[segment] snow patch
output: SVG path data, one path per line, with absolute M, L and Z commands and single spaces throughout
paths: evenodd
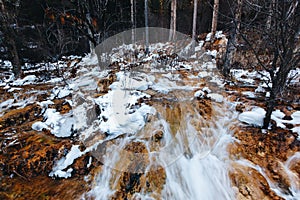
M 246 91 L 242 92 L 242 94 L 250 98 L 256 98 L 256 96 L 254 92 L 249 91 Z
M 197 97 L 202 98 L 206 95 L 205 94 L 202 90 L 198 90 L 200 91 L 195 92 L 194 97 Z
M 255 93 L 261 93 L 265 92 L 265 89 L 261 86 L 263 85 L 260 85 L 255 89 Z
M 1 103 L 0 104 L 0 116 L 3 116 L 4 112 L 3 114 L 3 111 L 10 108 L 14 102 L 16 100 L 12 99 L 9 99 Z
M 56 109 L 51 109 L 49 108 L 45 111 L 44 116 L 45 122 L 35 122 L 32 126 L 32 130 L 42 131 L 44 128 L 50 130 L 52 134 L 56 136 L 57 137 L 70 137 L 72 134 L 73 128 L 75 121 L 73 117 L 71 117 L 71 113 L 69 113 L 62 115 L 58 112 L 56 112 Z
M 240 120 L 238 121 L 244 122 L 248 124 L 253 125 L 258 127 L 262 127 L 263 125 L 263 120 L 265 116 L 266 112 L 263 108 L 257 107 L 256 107 L 251 110 L 252 111 L 247 111 L 240 114 L 238 118 Z
M 134 134 L 144 126 L 146 121 L 147 115 L 151 114 L 155 114 L 155 109 L 143 103 L 140 107 L 135 105 L 140 98 L 149 97 L 149 96 L 141 92 L 137 91 L 129 91 L 117 89 L 115 90 L 109 91 L 109 93 L 96 99 L 96 103 L 100 106 L 101 112 L 100 117 L 100 127 L 101 131 L 105 132 L 112 135 L 118 135 L 126 133 Z
M 298 134 L 298 138 L 296 139 L 300 140 L 300 126 L 296 127 L 295 127 L 291 129 L 293 133 L 294 132 Z
M 72 93 L 72 91 L 69 86 L 66 86 L 62 88 L 56 87 L 52 90 L 52 95 L 51 93 L 50 99 L 54 99 L 56 98 L 60 99 L 68 96 Z
M 56 163 L 52 170 L 52 171 L 49 175 L 49 176 L 54 177 L 68 178 L 71 177 L 71 174 L 73 170 L 74 169 L 70 168 L 66 171 L 62 171 L 65 169 L 69 166 L 73 164 L 74 160 L 80 157 L 85 154 L 85 152 L 81 152 L 79 148 L 79 145 L 73 145 L 71 149 L 66 156 L 62 158 L 58 161 Z
M 207 97 L 212 98 L 210 99 L 216 102 L 219 103 L 223 102 L 224 97 L 222 95 L 215 93 L 210 93 L 212 94 L 208 94 Z
M 82 58 L 82 61 L 78 64 L 83 65 L 98 65 L 98 59 L 96 54 L 94 53 L 89 53 L 89 54 Z
M 34 75 L 29 75 L 23 78 L 24 79 L 19 79 L 15 80 L 12 84 L 14 86 L 19 86 L 33 84 L 36 80 L 37 82 L 37 77 Z

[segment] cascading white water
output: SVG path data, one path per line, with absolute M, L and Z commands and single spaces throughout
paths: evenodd
M 168 48 L 173 45 L 167 42 L 150 46 L 150 54 L 145 56 L 140 54 L 128 59 L 128 51 L 132 50 L 133 45 L 123 45 L 119 48 L 114 49 L 115 54 L 107 54 L 114 60 L 113 65 L 102 71 L 97 68 L 81 70 L 82 75 L 74 81 L 73 108 L 73 114 L 78 118 L 74 127 L 79 133 L 80 138 L 86 147 L 85 151 L 80 150 L 79 145 L 74 145 L 67 155 L 68 159 L 60 159 L 62 165 L 53 170 L 59 174 L 71 176 L 72 168 L 68 168 L 76 158 L 89 152 L 102 163 L 97 169 L 97 173 L 86 177 L 87 182 L 92 180 L 91 190 L 83 195 L 81 199 L 95 199 L 99 200 L 116 199 L 174 199 L 209 200 L 222 199 L 256 198 L 271 190 L 279 196 L 289 200 L 298 199 L 300 193 L 299 178 L 296 173 L 297 163 L 300 158 L 299 152 L 292 156 L 284 163 L 278 161 L 280 176 L 284 177 L 285 186 L 277 182 L 269 171 L 242 158 L 228 153 L 227 148 L 231 148 L 229 152 L 234 152 L 235 145 L 229 145 L 235 140 L 232 136 L 237 117 L 234 110 L 222 95 L 223 80 L 215 73 L 216 69 L 215 61 L 200 61 L 205 54 L 209 57 L 217 55 L 211 51 L 185 59 L 179 58 Z M 264 178 L 253 184 L 249 182 L 245 185 L 244 180 L 255 180 L 255 176 L 250 179 L 253 171 Z M 180 54 L 185 55 L 185 48 Z
M 283 168 L 280 169 L 282 169 L 281 173 L 283 173 L 285 177 L 284 178 L 289 182 L 290 186 L 287 192 L 287 188 L 283 189 L 278 183 L 273 181 L 268 175 L 265 170 L 259 166 L 254 164 L 248 160 L 242 159 L 235 162 L 239 164 L 239 165 L 247 167 L 255 170 L 261 174 L 266 180 L 271 190 L 272 190 L 279 196 L 287 200 L 296 200 L 300 199 L 300 179 L 293 170 L 291 170 L 292 165 L 296 163 L 300 158 L 300 153 L 298 152 L 292 156 L 285 162 L 283 163 L 279 161 L 278 160 L 278 164 Z
M 102 161 L 104 164 L 102 171 L 98 174 L 94 181 L 93 189 L 84 198 L 93 198 L 101 200 L 112 199 L 117 199 L 116 194 L 125 190 L 121 182 L 124 178 L 124 174 L 131 176 L 138 173 L 137 181 L 141 185 L 139 190 L 132 193 L 129 199 L 203 199 L 207 200 L 222 199 L 234 199 L 235 194 L 232 188 L 228 173 L 229 167 L 229 156 L 227 152 L 227 145 L 233 141 L 231 136 L 230 123 L 234 122 L 235 117 L 233 113 L 227 109 L 226 103 L 217 103 L 213 102 L 206 107 L 211 107 L 212 113 L 203 116 L 196 107 L 198 101 L 194 96 L 193 88 L 198 88 L 200 83 L 195 84 L 195 80 L 186 81 L 183 87 L 180 78 L 177 81 L 166 78 L 168 72 L 163 72 L 156 73 L 150 73 L 155 79 L 154 83 L 165 84 L 158 87 L 164 87 L 166 92 L 162 95 L 158 92 L 152 92 L 152 103 L 151 107 L 155 109 L 155 115 L 152 114 L 151 120 L 146 120 L 146 124 L 134 134 L 127 135 L 114 139 L 113 144 L 106 146 L 105 156 Z M 161 173 L 161 186 L 151 182 L 148 178 L 151 171 L 154 173 Z M 129 152 L 127 147 L 131 145 L 141 144 L 146 150 L 146 152 Z M 153 138 L 158 131 L 162 133 L 160 141 L 153 142 Z M 147 184 L 143 184 L 142 178 L 144 175 Z M 159 167 L 163 167 L 163 171 L 158 172 Z M 120 120 L 125 122 L 131 117 Z M 132 80 L 128 77 L 128 81 L 132 84 Z M 137 185 L 136 181 L 132 185 Z M 111 100 L 119 98 L 115 97 Z M 124 127 L 120 127 L 125 131 Z M 120 81 L 125 79 L 120 78 Z
M 196 137 L 189 141 L 189 147 L 191 152 L 191 156 L 182 156 L 173 163 L 165 167 L 166 173 L 166 184 L 163 191 L 162 196 L 163 199 L 212 199 L 234 199 L 235 195 L 232 189 L 230 180 L 228 176 L 229 160 L 227 150 L 227 146 L 232 140 L 228 127 L 223 123 L 230 121 L 226 116 L 222 119 L 221 117 L 211 124 L 212 126 L 207 128 L 212 135 L 210 138 L 206 138 Z M 189 124 L 185 132 L 196 132 L 195 128 Z M 204 142 L 200 139 L 209 140 Z
M 202 43 L 195 50 L 193 55 L 189 54 L 192 41 L 188 36 L 176 33 L 178 39 L 170 43 L 168 39 L 169 31 L 154 28 L 149 35 L 153 43 L 149 47 L 149 54 L 141 54 L 144 45 L 132 49 L 133 45 L 118 44 L 112 46 L 113 40 L 109 40 L 98 48 L 101 61 L 104 54 L 113 60 L 109 63 L 118 63 L 118 68 L 114 70 L 116 81 L 109 86 L 109 91 L 97 98 L 90 98 L 89 102 L 81 103 L 81 98 L 75 100 L 80 114 L 85 107 L 94 108 L 93 101 L 99 108 L 100 112 L 97 117 L 89 118 L 93 120 L 80 119 L 83 125 L 76 127 L 82 132 L 81 137 L 88 149 L 94 149 L 93 155 L 103 163 L 102 168 L 94 178 L 91 191 L 83 195 L 83 199 L 97 199 L 101 200 L 114 199 L 193 199 L 197 200 L 234 199 L 235 193 L 231 186 L 229 175 L 230 160 L 227 151 L 227 145 L 233 141 L 231 129 L 236 118 L 234 114 L 223 99 L 221 89 L 223 85 L 218 74 L 215 78 L 216 65 L 214 60 L 209 58 L 216 57 L 215 53 L 209 51 L 205 53 L 201 52 Z M 78 84 L 84 86 L 79 90 L 91 97 L 90 87 L 83 85 L 79 79 Z M 105 51 L 107 46 L 115 48 L 109 54 Z M 97 79 L 92 73 L 87 73 L 87 76 L 92 76 Z M 140 42 L 145 38 L 140 34 Z M 204 53 L 208 59 L 203 59 Z M 79 93 L 79 97 L 84 96 Z

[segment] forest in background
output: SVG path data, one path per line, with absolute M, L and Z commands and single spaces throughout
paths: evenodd
M 76 0 L 33 0 L 2 0 L 7 17 L 1 17 L 0 40 L 0 58 L 3 60 L 7 59 L 12 61 L 11 45 L 8 40 L 14 40 L 21 63 L 29 62 L 56 61 L 63 55 L 82 55 L 90 51 L 88 42 L 91 41 L 96 45 L 100 43 L 107 38 L 115 34 L 132 28 L 133 26 L 137 28 L 145 26 L 144 13 L 144 1 L 140 0 L 134 0 L 134 24 L 131 23 L 131 1 L 117 0 L 86 0 L 82 1 Z M 170 23 L 171 7 L 170 0 L 148 0 L 149 14 L 149 26 L 156 27 L 170 28 Z M 177 2 L 177 31 L 192 35 L 193 1 L 187 0 L 181 0 Z M 196 34 L 206 33 L 210 31 L 214 0 L 203 0 L 198 3 L 197 27 Z M 220 2 L 218 29 L 229 30 L 231 20 L 230 15 L 233 4 L 230 0 Z M 5 31 L 4 25 L 9 26 L 9 30 Z
M 281 97 L 288 81 L 289 72 L 299 66 L 300 58 L 299 42 L 300 24 L 300 8 L 298 0 L 281 1 L 277 0 L 260 1 L 256 0 L 221 1 L 217 0 L 143 0 L 83 0 L 45 1 L 37 0 L 33 1 L 9 0 L 0 0 L 1 11 L 0 20 L 1 25 L 0 32 L 0 55 L 3 60 L 12 60 L 13 72 L 17 78 L 22 72 L 22 65 L 27 62 L 35 63 L 40 62 L 56 62 L 64 56 L 71 55 L 82 55 L 89 52 L 96 46 L 109 37 L 125 30 L 147 26 L 169 28 L 174 31 L 178 31 L 190 35 L 193 39 L 198 40 L 200 34 L 211 32 L 213 36 L 216 30 L 223 30 L 228 37 L 226 51 L 217 62 L 220 70 L 224 76 L 228 78 L 232 67 L 250 68 L 256 70 L 264 69 L 267 73 L 266 84 L 271 93 L 267 103 L 267 111 L 263 127 L 267 128 L 271 119 L 271 113 L 276 105 L 276 101 Z
M 202 195 L 219 195 L 218 188 L 239 200 L 250 199 L 294 199 L 300 196 L 299 182 L 300 178 L 300 66 L 300 0 L 223 0 L 98 0 L 42 1 L 0 0 L 0 37 L 1 41 L 0 74 L 0 199 L 80 199 L 96 190 L 95 199 L 110 199 L 101 197 L 115 188 L 110 187 L 105 191 L 97 189 L 118 181 L 118 190 L 113 199 L 129 199 L 136 193 L 154 195 L 164 187 L 175 188 L 174 197 L 178 194 L 179 199 L 223 199 L 219 198 L 204 198 L 190 197 L 190 191 Z M 109 150 L 124 139 L 129 141 L 119 149 L 145 155 L 146 146 L 156 149 L 165 146 L 170 131 L 185 130 L 184 137 L 195 131 L 198 137 L 191 135 L 189 147 L 208 139 L 208 146 L 180 150 L 184 163 L 179 162 L 179 170 L 170 175 L 166 171 L 175 165 L 167 165 L 150 173 L 133 173 L 132 169 L 148 165 L 147 161 L 136 155 L 138 165 L 132 164 L 114 180 L 105 178 L 99 183 L 99 175 L 106 174 L 105 167 L 111 163 L 104 163 L 92 147 Z M 106 55 L 110 58 L 106 71 L 91 50 L 97 45 L 95 52 L 112 36 L 126 29 L 132 37 L 135 32 L 129 29 L 143 27 L 147 25 L 167 28 L 167 42 L 156 44 L 140 45 L 138 39 L 127 38 L 129 44 L 118 46 Z M 145 123 L 145 131 L 159 116 L 169 125 L 156 129 L 147 137 L 127 133 L 114 138 L 110 137 L 113 127 L 111 121 L 117 118 L 120 109 L 136 119 L 120 128 L 131 128 L 132 124 Z M 193 55 L 188 58 L 170 52 L 174 30 L 187 34 L 188 42 L 187 48 Z M 216 169 L 228 174 L 228 188 L 224 188 L 227 184 L 222 184 L 209 190 L 204 185 L 223 183 L 224 175 L 218 174 Z M 193 189 L 179 190 L 168 183 L 176 177 L 183 181 L 179 188 L 188 186 Z M 88 130 L 77 125 L 76 114 L 86 123 Z M 121 99 L 119 91 L 129 94 L 123 96 L 136 99 L 133 103 L 125 98 Z M 122 107 L 115 110 L 110 106 L 120 99 Z M 152 115 L 149 109 L 141 110 L 153 106 L 161 114 Z M 123 85 L 128 79 L 134 89 L 127 93 L 127 84 Z M 120 158 L 116 163 L 127 166 L 127 159 Z M 180 148 L 185 146 L 187 140 L 179 139 Z M 104 148 L 96 142 L 105 140 Z M 99 129 L 105 125 L 109 126 L 109 130 Z M 137 41 L 137 46 L 131 45 L 131 41 Z M 206 173 L 198 176 L 202 168 Z M 206 179 L 218 178 L 211 182 Z M 87 138 L 89 133 L 96 134 Z M 138 97 L 145 92 L 145 97 Z M 187 197 L 180 197 L 187 192 Z M 124 165 L 118 161 L 125 161 Z

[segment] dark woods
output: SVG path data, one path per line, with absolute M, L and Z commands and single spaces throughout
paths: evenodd
M 150 27 L 156 27 L 173 28 L 180 32 L 193 36 L 212 31 L 213 35 L 216 30 L 222 30 L 228 35 L 228 44 L 224 58 L 219 61 L 218 65 L 224 76 L 228 78 L 232 67 L 242 67 L 257 70 L 265 70 L 268 74 L 265 80 L 271 95 L 267 100 L 267 112 L 263 127 L 268 128 L 272 112 L 278 100 L 284 91 L 290 70 L 299 66 L 300 56 L 299 50 L 300 16 L 300 0 L 269 0 L 265 1 L 257 0 L 226 0 L 222 1 L 216 0 L 176 0 L 59 0 L 0 0 L 0 60 L 12 60 L 14 75 L 20 73 L 22 64 L 29 62 L 35 63 L 45 61 L 57 62 L 63 55 L 82 55 L 88 52 L 107 38 L 115 34 L 136 27 L 145 27 L 144 5 L 148 5 L 148 16 L 147 20 Z
M 69 54 L 81 55 L 90 51 L 89 41 L 94 45 L 99 44 L 105 39 L 115 34 L 133 27 L 131 21 L 131 0 L 121 0 L 17 0 L 0 0 L 1 9 L 0 20 L 0 58 L 3 60 L 8 59 L 12 61 L 14 65 L 21 65 L 25 62 L 55 61 L 63 55 L 71 55 Z M 169 28 L 170 18 L 170 4 L 168 0 L 148 0 L 149 12 L 149 26 Z M 193 2 L 186 0 L 178 1 L 177 12 L 177 30 L 186 34 L 191 34 L 192 28 Z M 197 34 L 209 32 L 211 25 L 211 21 L 213 6 L 213 0 L 211 1 L 199 1 L 197 21 Z M 134 27 L 144 27 L 144 0 L 134 0 Z M 226 17 L 220 16 L 218 27 L 225 28 L 229 21 Z M 226 2 L 220 5 L 220 12 L 229 13 L 228 6 Z

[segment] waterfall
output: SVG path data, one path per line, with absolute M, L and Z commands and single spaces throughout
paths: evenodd
M 108 119 L 100 122 L 99 127 L 110 135 L 102 140 L 97 148 L 103 166 L 100 172 L 94 178 L 91 191 L 84 195 L 83 199 L 96 199 L 100 200 L 113 199 L 199 199 L 211 200 L 218 199 L 235 199 L 235 194 L 229 177 L 230 161 L 227 151 L 228 144 L 233 143 L 232 128 L 236 118 L 235 113 L 228 108 L 229 104 L 225 101 L 216 101 L 209 99 L 200 99 L 195 97 L 195 90 L 201 88 L 201 82 L 198 78 L 180 79 L 178 72 L 171 68 L 162 70 L 153 70 L 148 64 L 134 73 L 134 77 L 131 73 L 117 72 L 117 81 L 111 85 L 109 93 L 95 100 L 102 111 L 100 118 L 110 118 L 108 116 L 115 116 L 113 122 Z M 204 70 L 211 75 L 213 68 Z M 141 97 L 143 99 L 142 103 L 137 103 Z M 113 108 L 117 101 L 118 107 Z M 106 111 L 112 109 L 111 113 Z

